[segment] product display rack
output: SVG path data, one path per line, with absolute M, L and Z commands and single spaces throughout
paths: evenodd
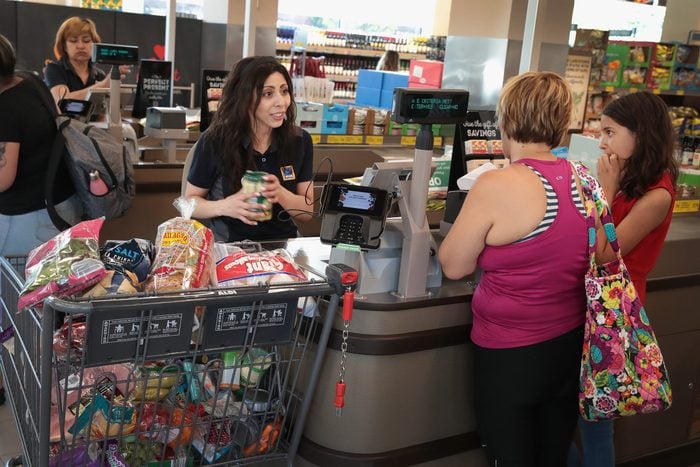
M 395 135 L 362 135 L 340 134 L 311 134 L 312 141 L 315 145 L 324 144 L 336 146 L 337 145 L 342 145 L 391 146 L 406 146 L 411 147 L 415 146 L 416 139 L 416 135 L 407 135 L 403 136 Z M 434 136 L 434 147 L 441 147 L 443 144 L 443 136 Z
M 588 90 L 586 110 L 584 121 L 583 133 L 596 137 L 600 137 L 598 126 L 590 123 L 599 121 L 605 104 L 616 95 L 625 95 L 631 93 L 646 91 L 659 95 L 666 103 L 669 106 L 687 106 L 699 108 L 700 98 L 700 91 L 690 90 L 667 90 L 640 88 L 631 88 L 608 86 L 590 86 Z M 599 104 L 594 104 L 593 100 L 600 100 Z
M 367 57 L 380 58 L 384 52 L 383 50 L 366 49 L 357 48 L 337 47 L 330 46 L 324 47 L 310 46 L 306 48 L 307 53 L 311 53 L 331 55 L 345 55 L 355 57 Z M 417 53 L 410 53 L 400 52 L 400 60 L 422 59 L 426 59 L 427 54 Z M 292 46 L 288 43 L 280 43 L 278 42 L 276 47 L 277 51 L 291 51 Z

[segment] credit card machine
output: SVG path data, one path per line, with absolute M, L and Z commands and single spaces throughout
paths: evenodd
M 322 220 L 320 232 L 321 241 L 333 244 L 345 244 L 356 245 L 364 249 L 377 249 L 380 244 L 380 237 L 383 231 L 390 202 L 390 198 L 386 190 L 369 187 L 338 183 L 330 183 L 325 186 L 322 198 Z
M 88 100 L 66 99 L 61 99 L 58 104 L 61 114 L 65 115 L 83 122 L 88 122 L 93 112 L 93 103 Z

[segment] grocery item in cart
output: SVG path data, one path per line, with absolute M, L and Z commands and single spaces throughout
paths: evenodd
M 75 318 L 64 322 L 59 329 L 54 332 L 53 339 L 53 349 L 58 361 L 66 361 L 69 355 L 72 359 L 81 360 L 86 340 L 86 323 L 84 317 L 75 317 Z
M 303 270 L 297 266 L 289 253 L 283 249 L 249 252 L 237 245 L 217 242 L 214 247 L 216 262 L 216 274 L 218 283 L 220 287 L 266 284 L 274 284 L 306 281 L 307 277 Z
M 51 403 L 56 406 L 60 401 L 61 405 L 69 408 L 75 413 L 79 412 L 72 407 L 79 401 L 85 405 L 84 401 L 89 402 L 95 392 L 99 392 L 109 399 L 115 396 L 122 397 L 127 394 L 127 389 L 133 387 L 133 365 L 129 363 L 122 363 L 93 367 L 88 367 L 70 374 L 57 381 L 55 371 L 52 377 Z
M 123 269 L 133 273 L 137 278 L 138 282 L 144 282 L 148 275 L 155 252 L 154 246 L 152 242 L 148 240 L 137 238 L 122 242 L 114 241 L 106 241 L 101 251 L 101 256 L 106 268 L 117 270 Z
M 179 217 L 168 220 L 159 226 L 156 241 L 156 254 L 150 275 L 146 282 L 146 290 L 169 291 L 206 287 L 209 283 L 211 270 L 211 261 L 210 252 L 213 239 L 213 234 L 206 226 L 195 220 Z
M 141 408 L 142 412 L 139 427 L 140 437 L 155 440 L 164 444 L 173 449 L 183 446 L 185 447 L 189 445 L 191 441 L 193 432 L 193 420 L 198 417 L 192 404 L 186 409 L 175 407 L 168 407 L 164 405 L 150 402 L 145 402 Z
M 150 364 L 138 367 L 134 374 L 136 381 L 134 390 L 129 396 L 136 401 L 159 401 L 166 397 L 170 392 L 172 387 L 178 384 L 181 371 L 179 366 L 175 364 L 164 365 L 160 362 L 155 362 Z
M 274 360 L 274 354 L 267 351 L 261 348 L 253 347 L 246 352 L 242 359 L 241 374 L 240 378 L 242 383 L 248 386 L 253 387 L 257 386 L 262 377 L 270 367 Z
M 209 464 L 219 460 L 229 452 L 232 447 L 231 428 L 229 419 L 225 419 L 218 421 L 213 421 L 207 425 L 199 425 L 193 439 L 192 445 L 202 456 Z
M 83 295 L 85 297 L 98 297 L 107 295 L 126 294 L 133 294 L 139 292 L 142 288 L 141 283 L 146 280 L 151 266 L 153 247 L 152 243 L 146 240 L 138 239 L 132 239 L 124 242 L 117 242 L 111 241 L 106 243 L 101 252 L 101 258 L 108 272 L 106 276 Z
M 99 251 L 99 234 L 104 218 L 101 218 L 82 222 L 62 232 L 30 252 L 26 261 L 25 272 L 26 281 L 20 295 L 18 302 L 18 311 L 29 307 L 41 305 L 46 298 L 52 295 L 61 296 L 69 296 L 83 291 L 101 280 L 107 272 L 100 258 Z
M 130 402 L 126 401 L 107 400 L 101 393 L 97 392 L 88 407 L 81 411 L 74 423 L 68 431 L 75 436 L 79 435 L 88 436 L 92 439 L 103 439 L 126 435 L 132 433 L 136 428 L 136 424 L 137 414 Z
M 123 274 L 113 270 L 107 270 L 106 275 L 96 284 L 82 295 L 85 298 L 90 298 L 121 294 L 133 294 L 138 293 L 136 276 L 126 270 Z
M 98 443 L 92 443 L 88 445 L 80 445 L 51 457 L 49 461 L 49 467 L 61 467 L 65 465 L 77 466 L 94 467 L 110 466 L 111 467 L 129 467 L 121 453 L 118 444 L 117 440 L 109 440 L 104 447 L 102 452 Z

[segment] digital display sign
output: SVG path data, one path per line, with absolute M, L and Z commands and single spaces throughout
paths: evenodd
M 92 60 L 96 63 L 114 65 L 132 65 L 138 63 L 138 47 L 134 46 L 118 45 L 113 44 L 93 43 Z
M 398 123 L 443 124 L 455 124 L 463 122 L 467 113 L 469 95 L 468 91 L 457 89 L 430 89 L 395 88 L 392 111 L 392 120 Z
M 65 99 L 61 99 L 58 104 L 61 113 L 70 117 L 85 121 L 92 115 L 93 103 L 87 100 Z

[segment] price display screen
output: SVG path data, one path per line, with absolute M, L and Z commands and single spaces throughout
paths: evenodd
M 59 102 L 59 108 L 63 114 L 76 117 L 87 117 L 90 113 L 92 103 L 89 101 L 70 99 L 61 99 Z
M 456 124 L 464 121 L 467 113 L 469 95 L 467 91 L 456 89 L 437 89 L 431 90 L 421 89 L 395 88 L 392 112 L 392 119 L 398 123 L 445 124 Z
M 134 46 L 119 45 L 111 44 L 97 43 L 93 45 L 93 54 L 92 58 L 94 62 L 103 64 L 120 65 L 138 64 L 138 47 Z
M 327 211 L 363 214 L 372 217 L 381 217 L 385 215 L 387 195 L 385 190 L 368 187 L 339 184 L 328 185 L 330 190 L 327 203 L 325 207 Z

